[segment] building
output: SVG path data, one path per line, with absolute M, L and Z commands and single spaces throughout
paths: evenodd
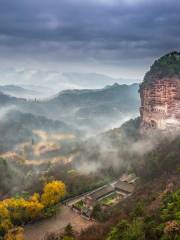
M 123 174 L 123 175 L 120 179 L 121 181 L 129 183 L 135 183 L 137 179 L 136 175 L 132 173 L 133 174 Z
M 113 205 L 121 201 L 125 198 L 129 196 L 134 192 L 135 188 L 135 183 L 138 177 L 134 174 L 124 174 L 120 179 L 110 184 L 106 185 L 91 192 L 75 202 L 71 205 L 72 209 L 80 214 L 84 217 L 90 219 L 91 219 L 94 207 L 97 203 L 101 205 L 104 209 Z
M 135 189 L 135 185 L 133 183 L 129 183 L 124 181 L 119 180 L 114 186 L 115 191 L 119 194 L 125 196 L 126 196 L 133 193 L 134 189 Z
M 91 207 L 95 205 L 97 202 L 98 201 L 108 196 L 109 195 L 110 195 L 115 191 L 114 187 L 111 186 L 111 185 L 107 185 L 89 194 L 85 197 L 84 201 L 87 207 Z
M 107 185 L 89 194 L 84 198 L 84 202 L 87 208 L 92 208 L 97 202 L 114 194 L 114 193 L 118 194 L 116 198 L 121 199 L 133 193 L 133 192 L 135 188 L 135 183 L 137 179 L 136 175 L 135 174 L 131 174 L 129 175 L 123 175 L 116 183 L 111 185 Z

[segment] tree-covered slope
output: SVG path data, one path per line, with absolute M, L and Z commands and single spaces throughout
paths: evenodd
M 160 203 L 156 210 L 153 214 L 148 215 L 147 212 L 149 205 L 145 202 L 139 201 L 139 203 L 135 206 L 134 210 L 130 213 L 131 217 L 127 219 L 120 220 L 118 224 L 114 227 L 112 229 L 105 240 L 165 240 L 180 240 L 180 189 L 172 193 L 169 192 L 165 194 L 160 201 Z

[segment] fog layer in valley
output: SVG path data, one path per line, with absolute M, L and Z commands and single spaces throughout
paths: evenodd
M 40 70 L 32 69 L 4 69 L 0 69 L 0 92 L 11 95 L 16 97 L 20 97 L 28 99 L 46 99 L 58 93 L 63 90 L 70 89 L 95 89 L 102 88 L 107 85 L 111 85 L 116 82 L 120 84 L 126 83 L 131 84 L 137 81 L 133 79 L 114 78 L 106 75 L 94 73 L 65 72 L 61 72 L 56 70 L 48 70 L 38 69 Z
M 1 180 L 2 196 L 11 195 L 17 192 L 28 191 L 40 191 L 45 181 L 52 179 L 59 179 L 64 181 L 71 195 L 76 195 L 114 179 L 124 172 L 130 172 L 134 171 L 133 166 L 138 161 L 143 163 L 143 156 L 157 147 L 162 138 L 160 134 L 152 133 L 148 136 L 141 137 L 139 132 L 140 118 L 128 121 L 129 119 L 137 117 L 139 113 L 139 103 L 138 84 L 126 85 L 113 84 L 102 89 L 94 90 L 67 90 L 59 93 L 55 96 L 43 101 L 37 100 L 27 100 L 6 95 L 2 93 L 0 95 L 0 107 L 1 111 L 0 120 L 0 133 L 3 137 L 0 141 L 0 151 L 1 163 L 4 173 Z M 82 181 L 89 182 L 88 186 L 80 184 Z

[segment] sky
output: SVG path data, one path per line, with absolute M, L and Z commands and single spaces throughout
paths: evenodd
M 143 76 L 155 59 L 168 52 L 180 49 L 180 0 L 12 0 L 0 0 L 0 82 L 16 82 L 19 72 L 23 72 L 23 76 L 31 82 L 43 81 L 44 74 L 52 79 L 54 73 L 72 72 L 95 73 L 104 74 L 116 78 L 122 78 L 134 81 L 142 81 Z M 39 73 L 38 78 L 32 77 L 33 73 Z

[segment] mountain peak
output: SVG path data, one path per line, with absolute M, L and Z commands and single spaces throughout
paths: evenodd
M 141 124 L 143 129 L 155 128 L 164 130 L 167 129 L 180 128 L 180 114 L 179 116 L 180 108 L 180 103 L 179 99 L 180 91 L 180 52 L 173 52 L 166 55 L 155 61 L 150 70 L 145 76 L 144 80 L 140 87 L 141 103 L 140 114 L 141 112 Z
M 175 52 L 171 52 L 161 57 L 153 63 L 153 64 L 150 69 L 146 74 L 144 78 L 143 84 L 154 82 L 157 79 L 167 78 L 178 77 L 176 78 L 180 79 L 180 52 L 173 51 Z

